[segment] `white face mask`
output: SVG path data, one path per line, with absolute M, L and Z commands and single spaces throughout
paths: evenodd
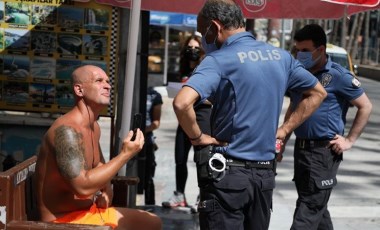
M 215 38 L 213 43 L 209 44 L 208 44 L 206 40 L 207 33 L 208 33 L 210 28 L 212 25 L 211 23 L 209 27 L 208 27 L 204 36 L 202 36 L 201 40 L 202 46 L 205 51 L 206 54 L 208 54 L 216 50 L 218 50 L 217 45 L 216 47 L 216 43 L 217 35 Z

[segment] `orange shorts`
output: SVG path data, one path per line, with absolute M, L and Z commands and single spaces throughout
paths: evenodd
M 63 223 L 84 224 L 88 224 L 104 226 L 111 226 L 113 229 L 117 227 L 117 212 L 114 207 L 105 208 L 107 209 L 101 208 L 97 208 L 95 204 L 94 204 L 89 208 L 91 209 L 87 210 L 75 211 L 67 214 L 53 221 L 55 223 Z

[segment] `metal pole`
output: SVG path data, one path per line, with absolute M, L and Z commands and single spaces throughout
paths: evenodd
M 377 41 L 377 47 L 379 47 L 375 50 L 377 50 L 376 53 L 376 65 L 378 65 L 379 61 L 378 63 L 379 59 L 379 55 L 380 43 L 380 38 L 378 38 Z
M 343 26 L 342 24 L 341 37 L 341 47 L 346 48 L 346 42 L 347 26 L 347 6 L 345 6 L 343 20 L 342 22 Z
M 122 119 L 121 128 L 119 134 L 120 142 L 122 145 L 122 139 L 126 136 L 130 129 L 131 114 L 133 101 L 133 95 L 134 85 L 136 66 L 136 61 L 138 41 L 139 30 L 140 20 L 141 0 L 133 0 L 132 5 L 130 19 L 129 31 L 128 48 L 126 66 L 126 80 L 124 86 L 124 93 L 123 98 L 122 113 L 125 117 Z M 126 164 L 119 170 L 118 175 L 125 176 L 126 174 Z
M 168 67 L 169 51 L 168 53 L 169 39 L 169 26 L 167 23 L 165 26 L 165 34 L 164 57 L 164 69 L 163 84 L 166 85 L 167 83 Z
M 375 12 L 377 13 L 377 17 L 376 26 L 377 30 L 376 31 L 376 37 L 378 37 L 380 33 L 380 13 L 379 11 Z M 378 47 L 376 53 L 376 65 L 378 65 L 379 55 L 380 42 L 380 38 L 378 38 L 376 42 L 377 43 L 376 47 Z
M 281 37 L 281 48 L 285 49 L 285 19 L 281 19 L 281 26 L 282 30 Z

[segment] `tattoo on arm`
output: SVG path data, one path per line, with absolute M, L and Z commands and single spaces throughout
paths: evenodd
M 54 146 L 55 144 L 55 152 L 58 168 L 61 173 L 64 177 L 68 179 L 72 179 L 78 176 L 82 170 L 86 168 L 85 164 L 84 153 L 83 139 L 82 134 L 78 133 L 74 128 L 67 126 L 59 126 L 55 131 Z

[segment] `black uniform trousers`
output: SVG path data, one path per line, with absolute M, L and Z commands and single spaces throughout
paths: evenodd
M 275 186 L 275 177 L 273 169 L 264 169 L 240 167 L 231 167 L 226 170 L 226 174 L 221 180 L 217 182 L 210 179 L 208 183 L 204 183 L 200 188 L 200 202 L 198 206 L 200 225 L 200 230 L 249 230 L 268 230 L 272 208 L 272 200 L 273 190 Z
M 294 152 L 294 181 L 297 189 L 298 197 L 292 223 L 291 230 L 332 230 L 333 226 L 327 206 L 333 188 L 337 183 L 336 176 L 338 168 L 342 159 L 342 155 L 338 155 L 328 147 L 329 140 L 319 141 L 297 139 L 296 142 Z

